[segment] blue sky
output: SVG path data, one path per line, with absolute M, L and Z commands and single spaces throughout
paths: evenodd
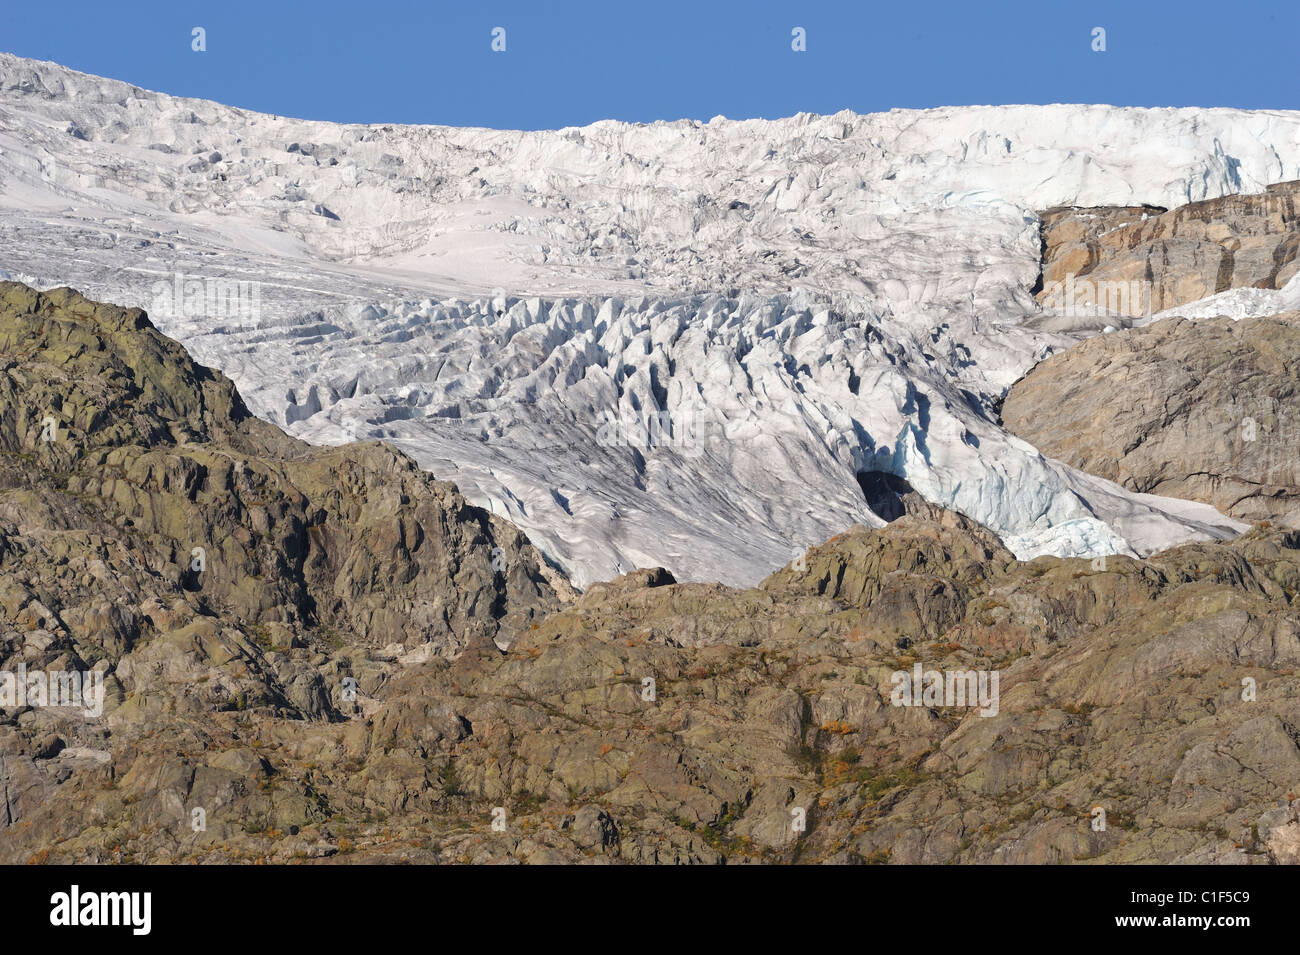
M 970 104 L 1082 102 L 1156 106 L 1300 107 L 1295 51 L 1300 31 L 1300 4 L 1293 0 L 1242 0 L 1228 5 L 1197 0 L 1015 0 L 975 2 L 772 0 L 535 0 L 471 3 L 446 0 L 289 3 L 62 0 L 42 3 L 8 3 L 0 24 L 0 49 L 127 81 L 151 89 L 290 116 L 353 122 L 407 122 L 537 129 L 584 124 L 603 118 L 648 122 L 657 119 L 779 117 L 796 113 Z M 191 51 L 191 29 L 205 28 L 207 52 Z M 506 52 L 491 51 L 493 27 L 506 28 Z M 1106 53 L 1091 50 L 1093 28 L 1106 29 Z M 806 52 L 791 50 L 792 28 L 806 30 Z

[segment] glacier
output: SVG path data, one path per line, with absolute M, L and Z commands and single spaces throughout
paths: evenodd
M 0 273 L 41 287 L 72 285 L 91 297 L 145 308 L 161 330 L 233 379 L 253 411 L 312 443 L 387 439 L 479 504 L 513 521 L 580 587 L 643 566 L 664 565 L 680 579 L 749 585 L 852 523 L 883 524 L 863 489 L 882 473 L 991 527 L 1018 557 L 1144 554 L 1187 540 L 1230 537 L 1245 527 L 1205 505 L 1135 493 L 1047 458 L 1000 426 L 997 410 L 1007 388 L 1045 355 L 1104 329 L 1106 321 L 1051 314 L 1033 300 L 1041 252 L 1037 212 L 1054 206 L 1150 203 L 1169 207 L 1300 178 L 1300 112 L 1053 105 L 950 108 L 733 121 L 613 122 L 545 132 L 310 122 L 156 93 L 49 64 L 0 53 Z M 253 307 L 228 311 L 170 292 L 189 282 L 255 290 Z M 1288 292 L 1222 300 L 1239 311 L 1295 298 Z

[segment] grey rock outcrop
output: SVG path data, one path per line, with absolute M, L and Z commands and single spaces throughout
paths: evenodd
M 1046 454 L 1137 491 L 1201 501 L 1245 521 L 1275 520 L 1294 526 L 1300 515 L 1300 312 L 1262 318 L 1185 320 L 1174 318 L 1089 339 L 1044 360 L 1011 388 L 1001 410 L 1004 426 Z

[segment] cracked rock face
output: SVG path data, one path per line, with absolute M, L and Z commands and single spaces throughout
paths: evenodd
M 228 380 L 195 364 L 140 313 L 10 284 L 0 287 L 0 671 L 97 671 L 106 691 L 98 717 L 40 704 L 0 708 L 0 861 L 827 862 L 1295 862 L 1297 850 L 1300 534 L 1262 526 L 1230 543 L 1192 543 L 1147 558 L 1017 560 L 986 528 L 948 510 L 914 501 L 886 528 L 850 527 L 750 589 L 684 582 L 648 567 L 575 595 L 520 535 L 379 443 L 313 450 L 249 415 Z M 897 676 L 921 671 L 983 673 L 994 697 L 899 702 Z
M 1069 283 L 1078 286 L 1070 300 L 1131 316 L 1149 315 L 1235 288 L 1282 289 L 1300 269 L 1300 181 L 1273 184 L 1257 195 L 1234 195 L 1188 203 L 1170 211 L 1156 206 L 1079 208 L 1057 207 L 1040 214 L 1045 256 L 1039 302 L 1060 307 L 1066 304 Z

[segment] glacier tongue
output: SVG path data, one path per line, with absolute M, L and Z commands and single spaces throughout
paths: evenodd
M 1001 534 L 1017 555 L 1145 552 L 1187 539 L 1234 534 L 1241 526 L 1207 507 L 1135 494 L 1047 459 L 998 427 L 996 409 L 1003 390 L 1045 354 L 1099 328 L 1046 329 L 1032 297 L 1040 251 L 1036 210 L 1063 204 L 1182 203 L 1300 177 L 1300 113 L 1275 111 L 1117 109 L 1103 106 L 981 107 L 741 121 L 617 124 L 544 132 L 312 123 L 159 94 L 0 53 L 0 270 L 37 285 L 72 284 L 93 297 L 148 308 L 156 325 L 234 379 L 254 410 L 308 440 L 327 443 L 382 436 L 522 528 L 581 586 L 645 564 L 664 564 L 680 577 L 747 585 L 855 521 L 878 525 L 859 484 L 860 472 L 890 472 L 931 501 L 957 508 Z M 229 280 L 255 283 L 255 314 L 226 314 L 168 290 Z
M 506 299 L 369 305 L 329 324 L 183 335 L 201 357 L 211 344 L 255 411 L 314 443 L 383 437 L 521 528 L 582 586 L 648 564 L 664 564 L 681 578 L 751 583 L 854 522 L 880 526 L 858 483 L 858 473 L 883 471 L 903 478 L 926 499 L 956 508 L 1000 532 L 1019 556 L 1127 553 L 1205 535 L 1226 535 L 1241 527 L 1211 510 L 1182 504 L 1173 512 L 1038 455 L 1032 447 L 1002 431 L 975 392 L 965 351 L 940 327 L 918 338 L 904 321 L 866 308 L 858 297 L 803 292 L 773 296 L 609 299 Z M 1010 328 L 1007 351 L 1030 349 Z

